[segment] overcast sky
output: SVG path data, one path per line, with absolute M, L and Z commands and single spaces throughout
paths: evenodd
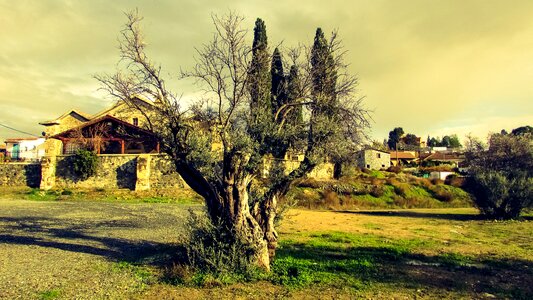
M 117 36 L 125 20 L 123 12 L 138 8 L 145 19 L 143 24 L 152 59 L 161 62 L 166 73 L 175 77 L 181 67 L 190 67 L 195 47 L 209 40 L 213 30 L 210 19 L 211 13 L 223 14 L 229 10 L 237 11 L 246 17 L 245 24 L 251 32 L 256 17 L 265 20 L 270 45 L 290 46 L 299 43 L 311 44 L 316 27 L 322 27 L 326 34 L 337 28 L 346 48 L 350 71 L 359 77 L 359 94 L 366 97 L 365 105 L 373 111 L 373 125 L 371 136 L 382 141 L 393 127 L 402 126 L 404 130 L 425 137 L 457 133 L 460 138 L 469 133 L 483 137 L 492 132 L 533 124 L 533 1 L 448 0 L 418 1 L 385 0 L 359 1 L 315 0 L 255 1 L 204 1 L 200 0 L 162 1 L 22 1 L 0 0 L 0 123 L 35 134 L 44 131 L 38 122 L 55 118 L 72 108 L 92 114 L 110 105 L 111 101 L 100 91 L 92 75 L 113 72 L 118 59 Z M 176 93 L 194 94 L 194 88 L 172 80 Z M 26 136 L 0 126 L 0 144 L 5 138 Z

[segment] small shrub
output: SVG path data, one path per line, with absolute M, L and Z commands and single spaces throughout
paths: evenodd
M 429 181 L 434 185 L 436 185 L 443 184 L 444 182 L 444 181 L 438 178 L 433 178 Z
M 328 190 L 323 193 L 324 204 L 330 209 L 334 209 L 339 207 L 340 203 L 339 198 L 336 192 Z
M 367 174 L 371 174 L 372 172 L 372 171 L 366 168 L 361 168 L 361 172 Z
M 379 186 L 383 185 L 384 181 L 384 180 L 376 178 L 372 178 L 371 182 L 370 180 L 371 185 L 378 186 Z
M 299 187 L 315 188 L 319 188 L 323 185 L 315 179 L 313 178 L 308 178 L 306 179 L 305 179 L 298 184 Z
M 398 185 L 401 183 L 395 178 L 388 178 L 386 182 L 388 184 L 392 186 Z
M 396 194 L 402 197 L 406 197 L 408 192 L 409 192 L 409 187 L 405 184 L 400 183 L 393 185 L 394 191 Z
M 453 174 L 448 176 L 447 176 L 444 182 L 445 184 L 456 187 L 463 187 L 465 182 L 465 178 L 463 177 L 458 177 L 457 175 Z
M 86 180 L 87 179 L 95 174 L 97 169 L 98 161 L 97 155 L 93 152 L 88 150 L 80 149 L 76 153 L 73 157 L 72 165 L 74 173 L 82 180 Z
M 374 197 L 377 198 L 379 198 L 383 196 L 385 192 L 383 186 L 373 186 L 369 194 Z
M 437 185 L 430 187 L 429 190 L 433 195 L 436 199 L 444 202 L 448 202 L 452 201 L 454 197 L 452 193 L 446 189 L 443 185 Z
M 386 170 L 389 172 L 395 173 L 398 174 L 402 171 L 402 167 L 400 166 L 391 166 Z
M 422 187 L 427 188 L 431 186 L 433 184 L 426 178 L 416 178 L 415 181 L 416 184 Z
M 196 275 L 201 274 L 212 276 L 218 280 L 222 278 L 244 276 L 256 272 L 256 268 L 252 263 L 250 253 L 256 251 L 252 246 L 244 243 L 232 235 L 227 229 L 214 225 L 205 214 L 198 214 L 190 210 L 186 223 L 186 233 L 183 237 L 187 256 L 187 264 L 197 271 Z M 198 281 L 199 285 L 210 284 L 216 282 L 206 277 L 205 280 Z

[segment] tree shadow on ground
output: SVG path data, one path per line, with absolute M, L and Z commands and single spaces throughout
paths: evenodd
M 459 221 L 486 220 L 484 216 L 475 214 L 447 213 L 418 212 L 412 211 L 403 211 L 396 210 L 392 211 L 336 211 L 339 213 L 358 214 L 362 215 L 377 216 L 400 217 L 419 218 L 442 219 L 444 220 Z M 533 216 L 524 216 L 520 219 L 527 220 L 533 220 Z
M 42 217 L 2 217 L 1 221 L 5 224 L 0 232 L 0 243 L 23 245 L 32 245 L 101 256 L 112 261 L 125 261 L 130 263 L 147 264 L 159 266 L 178 259 L 184 255 L 184 250 L 181 245 L 162 243 L 147 240 L 102 236 L 106 229 L 115 229 L 120 228 L 133 230 L 139 226 L 134 222 L 126 220 L 94 221 L 85 220 L 77 222 L 70 220 Z
M 471 297 L 477 298 L 486 293 L 502 298 L 533 299 L 533 262 L 524 260 L 497 260 L 486 257 L 480 257 L 472 261 L 444 254 L 440 256 L 431 256 L 400 251 L 392 247 L 340 247 L 313 245 L 301 243 L 287 243 L 278 251 L 277 260 L 289 257 L 308 261 L 298 266 L 303 268 L 307 266 L 311 269 L 301 273 L 325 272 L 348 278 L 354 278 L 362 282 L 373 283 L 386 283 L 400 288 L 423 291 L 431 290 L 452 291 L 467 294 Z M 367 262 L 363 264 L 353 264 L 353 261 Z M 341 281 L 335 284 L 345 285 Z

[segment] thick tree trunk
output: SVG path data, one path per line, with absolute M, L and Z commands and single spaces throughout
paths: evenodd
M 244 180 L 233 184 L 227 187 L 224 197 L 225 202 L 223 207 L 226 211 L 222 214 L 224 218 L 223 222 L 233 235 L 236 240 L 238 240 L 252 250 L 250 260 L 255 264 L 262 269 L 270 271 L 270 260 L 268 244 L 264 237 L 263 229 L 257 221 L 252 215 L 250 211 L 248 189 L 247 191 L 248 181 Z
M 270 258 L 268 254 L 268 245 L 264 238 L 264 233 L 262 228 L 258 221 L 253 217 L 250 210 L 248 188 L 253 176 L 244 172 L 243 167 L 248 162 L 249 157 L 241 154 L 233 153 L 229 154 L 225 152 L 223 172 L 223 178 L 219 192 L 219 201 L 221 210 L 219 214 L 221 221 L 234 237 L 236 239 L 252 250 L 249 257 L 253 263 L 259 267 L 268 271 L 270 270 Z
M 264 239 L 266 240 L 268 251 L 269 256 L 271 260 L 274 258 L 276 251 L 278 243 L 278 236 L 274 223 L 276 216 L 277 202 L 278 196 L 274 194 L 263 202 L 263 210 L 262 208 L 263 216 L 263 222 L 262 226 L 264 233 Z

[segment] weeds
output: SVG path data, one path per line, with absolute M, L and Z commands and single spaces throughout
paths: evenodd
M 181 238 L 185 247 L 186 255 L 183 260 L 165 271 L 166 281 L 174 283 L 184 284 L 188 284 L 205 287 L 213 287 L 227 284 L 237 282 L 247 281 L 261 277 L 261 271 L 256 268 L 250 259 L 253 255 L 249 254 L 256 250 L 250 245 L 242 243 L 223 228 L 213 225 L 204 213 L 198 214 L 190 210 L 188 218 L 186 222 L 185 232 Z

